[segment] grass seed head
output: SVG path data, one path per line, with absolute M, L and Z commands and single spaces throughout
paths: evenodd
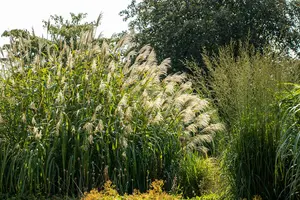
M 29 108 L 35 110 L 36 112 L 37 108 L 34 102 L 31 102 L 29 106 Z
M 88 138 L 88 140 L 90 144 L 93 144 L 93 135 L 89 135 Z
M 90 135 L 92 133 L 93 129 L 93 124 L 91 122 L 87 122 L 83 127 L 83 129 L 85 129 Z
M 104 129 L 103 121 L 100 119 L 96 127 L 95 131 L 100 132 L 102 132 Z
M 26 115 L 25 113 L 22 113 L 22 122 L 25 123 L 27 122 Z
M 33 116 L 31 121 L 32 125 L 36 125 L 37 123 L 34 117 Z

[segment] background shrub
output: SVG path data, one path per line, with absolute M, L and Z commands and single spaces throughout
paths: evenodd
M 149 200 L 155 199 L 172 200 L 177 200 L 181 199 L 181 196 L 177 195 L 170 195 L 163 191 L 163 186 L 164 184 L 162 180 L 156 180 L 151 183 L 151 186 L 149 190 L 145 193 L 141 193 L 137 190 L 135 190 L 133 194 L 129 195 L 125 194 L 124 196 L 120 196 L 113 186 L 112 186 L 110 181 L 106 182 L 103 190 L 99 191 L 95 190 L 90 191 L 89 193 L 85 193 L 85 195 L 80 199 L 85 200 L 136 200 L 142 199 Z

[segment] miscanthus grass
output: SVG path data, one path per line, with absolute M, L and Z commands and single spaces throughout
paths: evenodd
M 40 42 L 39 47 L 47 50 L 46 54 L 39 51 L 32 60 L 28 39 L 19 38 L 18 43 L 13 43 L 8 53 L 7 71 L 0 79 L 0 193 L 21 195 L 38 194 L 46 195 L 61 194 L 82 194 L 92 188 L 100 187 L 106 180 L 111 180 L 120 193 L 132 192 L 135 187 L 141 191 L 148 189 L 152 180 L 157 178 L 166 180 L 166 188 L 170 188 L 183 152 L 189 150 L 206 151 L 205 144 L 211 141 L 214 134 L 223 128 L 222 124 L 214 122 L 214 112 L 207 101 L 194 94 L 191 85 L 184 74 L 166 75 L 170 63 L 168 59 L 158 64 L 154 50 L 147 45 L 138 52 L 130 51 L 131 47 L 127 37 L 116 43 L 103 42 L 100 46 L 94 39 L 92 31 L 82 35 L 76 48 L 65 43 L 61 50 L 54 44 Z

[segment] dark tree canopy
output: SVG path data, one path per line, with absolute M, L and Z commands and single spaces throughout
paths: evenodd
M 299 0 L 294 0 L 290 1 L 284 0 L 145 0 L 139 3 L 133 0 L 130 6 L 125 10 L 120 13 L 124 18 L 124 20 L 131 20 L 130 27 L 137 32 L 136 37 L 137 42 L 141 45 L 149 44 L 155 48 L 160 59 L 167 57 L 171 57 L 174 66 L 180 70 L 183 66 L 180 61 L 187 59 L 195 59 L 198 63 L 202 63 L 202 55 L 204 48 L 208 54 L 215 52 L 221 46 L 229 44 L 232 41 L 246 41 L 253 45 L 256 49 L 261 51 L 264 46 L 270 44 L 282 51 L 288 52 L 293 51 L 299 54 L 300 35 L 299 24 Z

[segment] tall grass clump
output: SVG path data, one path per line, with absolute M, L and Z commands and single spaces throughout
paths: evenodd
M 76 48 L 62 41 L 63 47 L 61 51 L 56 44 L 39 43 L 39 49 L 47 49 L 46 54 L 39 50 L 32 60 L 32 53 L 28 45 L 31 39 L 19 38 L 17 43 L 12 43 L 8 53 L 7 71 L 0 79 L 0 194 L 26 195 L 37 194 L 50 196 L 54 194 L 69 195 L 82 194 L 92 188 L 101 187 L 107 180 L 111 180 L 120 193 L 132 192 L 134 188 L 144 191 L 149 188 L 151 181 L 157 178 L 166 180 L 166 188 L 171 188 L 183 152 L 190 149 L 201 151 L 206 151 L 205 144 L 211 141 L 215 132 L 222 129 L 222 125 L 213 121 L 211 108 L 207 100 L 203 99 L 192 93 L 191 83 L 187 81 L 184 74 L 166 75 L 170 60 L 157 63 L 155 53 L 151 47 L 146 46 L 138 52 L 130 51 L 130 44 L 126 38 L 110 45 L 105 42 L 101 45 L 94 41 L 94 32 L 90 31 L 82 35 Z M 136 59 L 131 59 L 134 54 Z M 17 53 L 21 50 L 22 54 Z
M 293 89 L 290 91 L 285 93 L 282 101 L 281 108 L 285 111 L 284 116 L 282 123 L 282 130 L 280 144 L 278 148 L 277 161 L 277 173 L 278 178 L 284 182 L 285 187 L 280 196 L 286 199 L 299 199 L 300 197 L 300 139 L 300 85 L 293 85 Z
M 238 52 L 237 54 L 234 45 L 220 49 L 218 56 L 211 58 L 206 57 L 206 64 L 209 69 L 210 81 L 209 87 L 212 96 L 219 110 L 220 115 L 227 125 L 228 137 L 223 140 L 225 151 L 223 160 L 225 172 L 228 176 L 231 186 L 234 199 L 244 198 L 251 199 L 256 195 L 260 195 L 264 199 L 277 199 L 284 187 L 284 182 L 276 180 L 275 171 L 276 153 L 280 140 L 282 127 L 281 122 L 282 116 L 280 111 L 278 95 L 284 88 L 281 83 L 299 81 L 299 66 L 295 62 L 267 50 L 262 54 L 254 51 L 253 47 L 240 45 Z

